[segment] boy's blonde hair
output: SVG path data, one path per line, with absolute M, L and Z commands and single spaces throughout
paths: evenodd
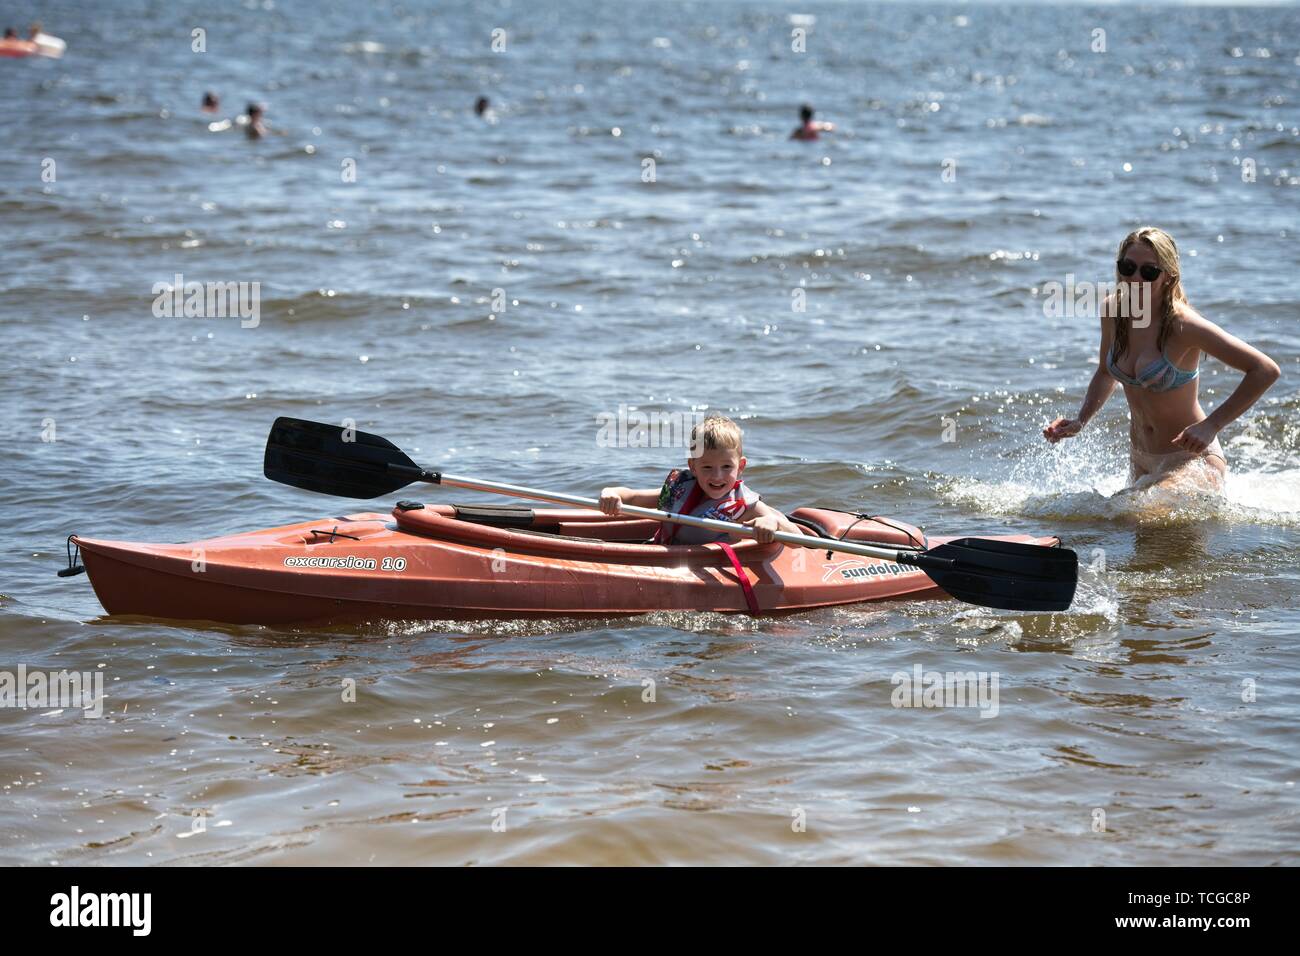
M 690 457 L 697 457 L 705 451 L 717 450 L 728 451 L 735 451 L 737 455 L 743 457 L 743 433 L 739 426 L 732 420 L 726 416 L 714 414 L 707 417 L 692 429 L 689 449 Z

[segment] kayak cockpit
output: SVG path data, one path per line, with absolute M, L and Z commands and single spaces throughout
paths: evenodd
M 392 512 L 398 528 L 407 533 L 490 548 L 496 547 L 577 559 L 616 557 L 620 560 L 705 557 L 715 561 L 718 550 L 715 545 L 662 545 L 651 543 L 659 522 L 628 516 L 610 516 L 594 509 L 511 506 L 426 505 L 403 500 Z M 791 521 L 811 535 L 921 550 L 927 546 L 924 533 L 913 525 L 887 518 L 854 514 L 825 509 L 803 508 L 790 512 Z M 731 544 L 737 554 L 758 556 L 781 546 L 748 540 Z

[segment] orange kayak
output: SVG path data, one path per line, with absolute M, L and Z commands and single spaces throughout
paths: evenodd
M 33 42 L 16 38 L 5 38 L 0 40 L 0 57 L 19 58 L 35 55 L 38 51 L 38 45 Z
M 779 612 L 880 600 L 945 597 L 924 571 L 892 561 L 749 540 L 731 545 L 736 563 L 720 545 L 658 545 L 645 543 L 654 533 L 656 522 L 581 509 L 431 505 L 403 502 L 391 514 L 359 513 L 176 545 L 117 542 L 73 536 L 97 596 L 108 613 L 246 624 L 279 624 L 339 620 L 622 615 L 661 610 L 748 612 L 751 608 L 736 568 L 739 564 L 759 612 Z M 805 508 L 789 514 L 800 527 L 818 535 L 921 551 L 954 538 L 927 537 L 916 527 L 892 519 Z M 1057 538 L 1013 534 L 992 539 L 1058 547 Z

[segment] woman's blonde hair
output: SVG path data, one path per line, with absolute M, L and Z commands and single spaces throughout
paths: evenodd
M 1154 315 L 1158 322 L 1157 345 L 1162 353 L 1175 321 L 1174 306 L 1175 302 L 1188 303 L 1187 298 L 1181 283 L 1181 273 L 1178 249 L 1172 236 L 1158 227 L 1146 226 L 1129 233 L 1121 242 L 1116 257 L 1117 266 L 1133 243 L 1142 242 L 1153 251 L 1166 279 L 1160 301 L 1152 303 Z M 1117 357 L 1127 351 L 1130 326 L 1130 321 L 1116 321 L 1114 353 Z M 1125 278 L 1120 275 L 1116 270 L 1117 283 L 1123 283 Z
M 731 419 L 722 415 L 714 414 L 707 417 L 693 428 L 691 433 L 689 451 L 691 457 L 697 457 L 705 451 L 714 450 L 734 451 L 743 458 L 743 434 L 739 426 Z

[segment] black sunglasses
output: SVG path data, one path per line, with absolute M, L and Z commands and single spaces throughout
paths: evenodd
M 1125 257 L 1117 260 L 1117 270 L 1121 276 L 1130 277 L 1140 269 L 1132 259 Z M 1140 267 L 1141 278 L 1145 281 L 1154 281 L 1163 271 L 1159 266 L 1152 264 L 1145 264 Z

